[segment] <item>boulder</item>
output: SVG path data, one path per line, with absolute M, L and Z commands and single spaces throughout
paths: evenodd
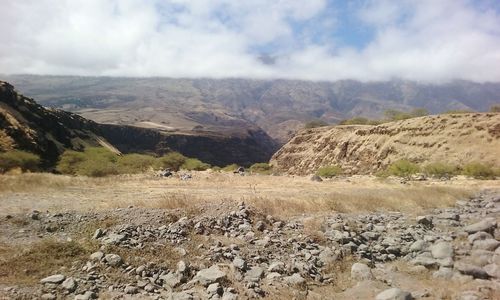
M 439 242 L 430 247 L 431 253 L 434 259 L 442 259 L 449 258 L 453 257 L 454 252 L 453 250 L 453 246 L 448 242 Z
M 351 278 L 358 281 L 369 280 L 373 279 L 373 276 L 370 269 L 366 264 L 360 263 L 354 263 L 351 268 Z
M 120 266 L 122 263 L 123 262 L 121 257 L 119 255 L 115 254 L 108 254 L 106 255 L 105 255 L 104 259 L 107 264 L 114 267 Z
M 283 280 L 286 283 L 290 285 L 297 285 L 301 284 L 305 282 L 305 279 L 298 273 L 292 274 L 294 275 L 284 277 Z
M 473 224 L 467 226 L 463 228 L 464 231 L 470 234 L 477 233 L 475 232 L 483 231 L 491 233 L 492 232 L 494 228 L 496 228 L 497 224 L 496 220 L 493 218 L 485 218 L 483 220 Z
M 199 281 L 201 285 L 207 286 L 213 283 L 218 282 L 220 283 L 222 281 L 226 278 L 226 273 L 220 270 L 218 266 L 214 265 L 209 268 L 205 269 L 199 271 L 194 278 L 194 280 Z
M 263 277 L 264 273 L 264 269 L 260 267 L 253 267 L 245 273 L 245 280 L 249 282 L 259 282 L 262 277 Z
M 65 275 L 61 274 L 56 274 L 44 278 L 39 281 L 43 284 L 58 284 L 62 283 L 65 279 L 66 278 Z
M 410 292 L 404 291 L 398 288 L 390 288 L 378 294 L 375 299 L 378 300 L 412 300 L 413 298 Z

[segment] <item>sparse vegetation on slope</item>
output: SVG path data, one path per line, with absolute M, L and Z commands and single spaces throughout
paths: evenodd
M 271 174 L 272 170 L 272 166 L 270 164 L 266 163 L 255 163 L 257 164 L 253 164 L 250 168 L 250 170 L 252 173 L 263 174 Z
M 40 164 L 40 157 L 32 153 L 27 152 L 18 150 L 14 150 L 12 151 L 0 153 L 0 173 L 4 173 L 12 169 L 18 168 L 24 171 L 37 171 Z
M 316 175 L 321 176 L 319 177 L 331 178 L 339 175 L 342 174 L 342 169 L 338 166 L 326 166 L 318 169 L 318 170 L 316 173 Z

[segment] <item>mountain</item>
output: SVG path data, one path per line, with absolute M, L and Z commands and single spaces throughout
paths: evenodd
M 0 152 L 16 149 L 24 150 L 38 154 L 43 158 L 45 168 L 53 166 L 62 152 L 67 149 L 81 150 L 86 146 L 105 146 L 120 152 L 136 152 L 161 154 L 174 150 L 190 157 L 195 157 L 210 164 L 222 166 L 234 163 L 245 165 L 268 160 L 276 149 L 273 141 L 266 133 L 256 126 L 247 126 L 245 132 L 238 131 L 222 133 L 206 132 L 202 129 L 189 133 L 164 131 L 152 128 L 143 128 L 127 125 L 101 124 L 87 119 L 76 114 L 58 109 L 43 107 L 32 99 L 19 94 L 10 83 L 0 81 Z
M 0 77 L 9 80 L 27 95 L 35 98 L 44 105 L 68 110 L 98 122 L 142 127 L 174 132 L 191 132 L 196 129 L 222 134 L 244 133 L 248 127 L 259 126 L 281 145 L 285 143 L 311 119 L 321 119 L 332 124 L 355 115 L 379 119 L 387 109 L 410 110 L 414 108 L 426 108 L 432 113 L 454 110 L 488 111 L 492 105 L 500 103 L 500 83 L 477 83 L 465 81 L 456 81 L 440 84 L 432 84 L 398 80 L 382 82 L 363 82 L 348 80 L 333 82 L 318 82 L 291 80 L 211 79 L 131 78 L 55 76 L 13 75 L 4 75 Z
M 470 113 L 468 114 L 448 114 L 428 116 L 387 123 L 378 126 L 360 125 L 345 125 L 304 130 L 299 133 L 275 154 L 271 160 L 271 164 L 279 171 L 294 174 L 310 174 L 316 172 L 318 168 L 331 165 L 339 165 L 347 174 L 365 173 L 372 173 L 384 169 L 393 162 L 402 159 L 406 159 L 421 164 L 433 162 L 440 162 L 462 166 L 471 162 L 479 162 L 492 166 L 500 167 L 500 113 Z

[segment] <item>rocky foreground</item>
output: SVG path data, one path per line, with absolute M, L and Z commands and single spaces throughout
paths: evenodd
M 397 212 L 375 212 L 363 214 L 341 214 L 331 213 L 320 216 L 301 216 L 287 221 L 263 214 L 243 203 L 220 204 L 199 208 L 194 214 L 173 210 L 130 208 L 95 213 L 46 213 L 34 212 L 28 215 L 3 216 L 9 220 L 22 218 L 23 222 L 1 222 L 0 227 L 3 237 L 14 245 L 38 237 L 66 240 L 79 238 L 88 242 L 93 250 L 82 260 L 78 260 L 58 270 L 51 270 L 51 276 L 37 279 L 40 283 L 33 285 L 12 285 L 0 284 L 0 298 L 13 299 L 129 299 L 242 299 L 268 297 L 275 299 L 449 299 L 499 299 L 500 295 L 500 193 L 488 190 L 470 200 L 459 201 L 455 207 L 431 211 L 426 215 L 416 217 Z M 85 233 L 90 224 L 100 224 L 96 230 Z

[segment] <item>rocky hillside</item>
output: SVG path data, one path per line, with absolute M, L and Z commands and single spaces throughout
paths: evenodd
M 479 83 L 460 81 L 438 84 L 429 84 L 409 81 L 363 82 L 348 80 L 333 82 L 319 82 L 288 80 L 215 79 L 132 78 L 56 76 L 0 75 L 6 80 L 12 83 L 24 93 L 44 105 L 72 111 L 97 122 L 179 131 L 189 130 L 201 126 L 209 132 L 246 131 L 250 122 L 262 128 L 273 138 L 284 145 L 308 121 L 318 118 L 330 123 L 355 116 L 361 116 L 379 119 L 388 108 L 407 111 L 422 107 L 433 113 L 454 110 L 488 111 L 492 105 L 500 103 L 500 83 Z
M 351 125 L 328 127 L 304 130 L 297 135 L 274 155 L 271 162 L 278 170 L 294 174 L 308 174 L 313 173 L 320 167 L 330 165 L 339 165 L 346 173 L 371 173 L 385 168 L 394 161 L 401 159 L 408 159 L 417 163 L 442 162 L 461 165 L 471 162 L 481 162 L 491 165 L 500 166 L 500 113 L 472 113 L 470 114 L 450 114 L 429 116 L 382 124 L 377 126 L 361 125 Z
M 66 149 L 80 150 L 87 146 L 105 145 L 125 153 L 130 152 L 144 152 L 162 154 L 171 150 L 178 151 L 187 156 L 198 158 L 211 164 L 223 166 L 232 163 L 246 165 L 257 162 L 267 161 L 275 150 L 275 144 L 269 136 L 256 126 L 250 127 L 244 132 L 224 133 L 218 134 L 201 130 L 194 132 L 168 132 L 152 128 L 142 128 L 131 126 L 107 124 L 100 124 L 75 114 L 57 109 L 51 109 L 43 107 L 31 99 L 17 93 L 9 83 L 0 81 L 0 152 L 16 149 L 24 150 L 38 154 L 43 158 L 46 167 L 50 167 L 56 162 L 60 154 Z

